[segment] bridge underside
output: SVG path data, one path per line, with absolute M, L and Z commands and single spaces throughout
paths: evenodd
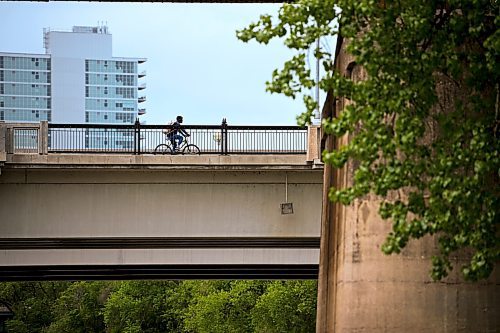
M 145 280 L 175 280 L 198 279 L 260 279 L 264 280 L 275 279 L 317 279 L 318 273 L 318 265 L 311 264 L 295 265 L 284 265 L 280 264 L 270 265 L 230 265 L 226 264 L 216 265 L 205 265 L 70 265 L 62 266 L 58 265 L 28 266 L 18 266 L 2 267 L 0 274 L 0 281 L 26 281 L 55 280 L 126 280 L 136 279 Z
M 129 157 L 108 157 L 100 164 L 90 164 L 87 156 L 61 156 L 57 162 L 39 161 L 42 157 L 33 156 L 26 162 L 20 157 L 20 163 L 6 165 L 0 177 L 0 230 L 0 280 L 171 279 L 317 279 L 319 258 L 321 197 L 322 193 L 322 172 L 292 156 L 275 157 L 266 161 L 254 157 L 228 158 L 196 156 L 191 159 L 173 156 L 133 159 Z M 282 214 L 280 205 L 287 200 L 293 203 L 293 214 Z M 109 163 L 115 160 L 121 163 Z
M 101 238 L 0 238 L 0 280 L 6 281 L 47 280 L 180 279 L 316 279 L 318 273 L 319 249 L 319 237 L 288 237 L 270 238 L 242 237 L 238 238 L 222 237 L 147 237 Z

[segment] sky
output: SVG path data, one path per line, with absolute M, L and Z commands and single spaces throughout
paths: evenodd
M 146 108 L 147 114 L 140 119 L 148 124 L 164 124 L 183 114 L 185 124 L 198 124 L 217 125 L 226 117 L 229 125 L 296 125 L 296 117 L 304 108 L 301 97 L 295 100 L 276 94 L 265 92 L 265 82 L 271 79 L 272 70 L 282 67 L 283 62 L 292 57 L 293 53 L 278 40 L 262 46 L 254 41 L 245 44 L 236 38 L 236 31 L 258 20 L 260 14 L 277 14 L 280 4 L 198 4 L 67 2 L 0 2 L 2 17 L 0 24 L 0 52 L 29 53 L 45 53 L 43 46 L 43 28 L 69 30 L 74 26 L 96 26 L 102 22 L 107 25 L 113 37 L 113 56 L 147 58 L 147 62 L 139 66 L 139 71 L 146 70 L 146 103 L 139 105 Z

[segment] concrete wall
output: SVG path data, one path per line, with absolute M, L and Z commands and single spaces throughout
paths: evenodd
M 112 34 L 94 33 L 84 33 L 60 31 L 50 31 L 48 34 L 48 48 L 46 49 L 46 53 L 58 56 L 58 57 L 86 59 L 107 59 L 112 57 Z
M 165 165 L 156 165 L 157 169 L 147 169 L 140 166 L 100 166 L 94 170 L 78 165 L 47 165 L 21 164 L 7 164 L 0 177 L 1 241 L 14 240 L 21 243 L 26 240 L 37 242 L 46 238 L 55 239 L 47 249 L 40 246 L 0 250 L 0 266 L 31 265 L 79 265 L 94 264 L 107 265 L 142 264 L 318 264 L 319 248 L 280 245 L 245 248 L 245 242 L 268 238 L 287 239 L 319 239 L 322 170 L 254 170 L 240 166 L 240 170 L 213 170 L 184 166 L 180 169 L 166 169 Z M 225 241 L 232 238 L 243 238 L 237 248 L 215 246 L 200 248 L 188 245 L 177 248 L 169 245 L 158 248 L 123 248 L 119 245 L 90 248 L 86 244 L 83 249 L 59 248 L 60 242 L 77 238 L 94 239 L 111 239 L 119 238 L 186 239 L 221 238 Z M 285 202 L 285 174 L 288 179 L 288 201 L 293 202 L 294 214 L 281 215 L 280 204 Z M 164 157 L 165 161 L 172 163 L 172 157 Z M 34 159 L 47 158 L 36 154 Z
M 6 169 L 0 178 L 0 211 L 6 212 L 1 221 L 2 237 L 72 237 L 95 236 L 163 236 L 180 237 L 187 236 L 264 237 L 319 237 L 319 216 L 321 208 L 321 181 L 319 173 L 288 172 L 288 198 L 294 205 L 294 214 L 281 215 L 280 205 L 285 199 L 285 172 L 146 171 L 62 170 L 10 170 Z
M 433 282 L 429 276 L 431 257 L 436 251 L 436 240 L 431 237 L 411 241 L 400 255 L 384 256 L 380 249 L 391 227 L 390 222 L 381 220 L 378 215 L 379 199 L 367 196 L 346 207 L 329 202 L 324 194 L 322 216 L 317 328 L 318 332 L 498 332 L 500 325 L 500 294 L 498 268 L 489 280 L 478 283 L 466 283 L 460 275 L 459 268 L 466 258 L 464 254 L 457 255 L 453 262 L 455 269 L 449 277 L 440 282 Z M 324 193 L 332 186 L 339 188 L 351 185 L 355 166 L 350 164 L 339 171 L 325 165 L 324 182 Z M 336 70 L 356 80 L 364 78 L 363 70 L 354 65 L 352 56 L 345 52 L 345 43 L 339 42 L 336 59 Z M 329 94 L 323 110 L 323 117 L 333 117 L 341 111 L 347 102 Z M 349 136 L 338 140 L 325 136 L 322 141 L 325 148 L 331 150 L 346 144 Z
M 85 122 L 85 59 L 81 58 L 76 58 L 62 57 L 54 54 L 52 57 L 52 68 L 51 72 L 52 78 L 51 88 L 52 114 L 52 123 L 75 123 L 80 124 Z
M 455 268 L 450 276 L 441 282 L 433 282 L 429 275 L 431 264 L 431 256 L 437 252 L 436 241 L 431 237 L 411 241 L 400 255 L 385 256 L 380 248 L 391 228 L 390 223 L 379 218 L 378 213 L 379 201 L 372 197 L 368 197 L 361 200 L 356 200 L 350 207 L 338 207 L 336 215 L 339 225 L 337 230 L 342 236 L 338 238 L 335 282 L 336 286 L 334 317 L 327 332 L 497 332 L 500 325 L 499 308 L 500 291 L 498 287 L 498 270 L 489 280 L 478 283 L 466 283 L 461 276 L 460 267 L 465 262 L 466 256 L 454 258 L 453 263 Z
M 52 123 L 85 123 L 85 59 L 110 59 L 112 56 L 112 35 L 99 33 L 84 33 L 53 31 L 48 32 L 49 39 L 47 53 L 52 55 L 51 60 L 51 69 L 52 81 L 51 85 L 52 95 Z

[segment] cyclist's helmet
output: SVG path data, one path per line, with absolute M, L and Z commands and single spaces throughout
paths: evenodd
M 181 116 L 177 116 L 176 119 L 178 123 L 182 123 L 183 121 L 183 117 Z

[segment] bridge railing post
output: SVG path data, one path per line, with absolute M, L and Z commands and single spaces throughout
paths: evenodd
M 6 137 L 7 133 L 7 129 L 6 125 L 4 121 L 0 121 L 0 162 L 4 162 L 6 161 L 7 149 Z
M 47 155 L 48 153 L 48 121 L 40 121 L 40 127 L 38 133 L 38 144 L 39 146 L 38 150 L 39 154 L 43 155 Z
M 221 126 L 221 155 L 228 155 L 228 135 L 227 137 L 228 127 L 226 118 L 223 118 Z
M 33 154 L 42 153 L 40 141 L 41 135 L 41 123 L 6 123 L 4 122 L 1 127 L 0 131 L 0 135 L 3 139 L 0 138 L 0 151 L 4 150 L 6 154 Z
M 134 124 L 134 155 L 140 155 L 141 153 L 141 149 L 140 144 L 141 140 L 140 133 L 140 123 L 138 118 L 137 118 Z

